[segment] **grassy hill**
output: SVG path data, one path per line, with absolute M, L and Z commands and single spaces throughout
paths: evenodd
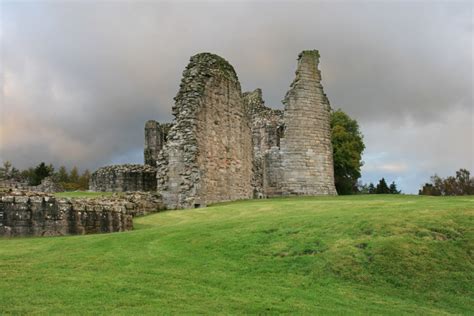
M 202 209 L 166 212 L 135 219 L 136 230 L 124 233 L 46 238 L 0 239 L 0 313 L 80 314 L 101 313 L 119 314 L 168 313 L 228 313 L 367 314 L 474 314 L 474 197 L 373 196 L 290 198 L 245 201 L 221 204 Z

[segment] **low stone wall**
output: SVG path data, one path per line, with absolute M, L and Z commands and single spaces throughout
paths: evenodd
M 96 198 L 92 198 L 74 199 L 75 201 L 87 204 L 91 201 L 95 201 L 95 203 L 110 204 L 124 208 L 126 213 L 134 217 L 146 215 L 164 210 L 165 208 L 160 195 L 156 192 L 137 192 L 116 193 L 111 196 Z
M 133 229 L 132 217 L 143 215 L 163 209 L 160 197 L 157 193 L 137 192 L 122 194 L 115 194 L 109 197 L 97 198 L 56 198 L 52 195 L 38 192 L 22 191 L 5 191 L 0 193 L 0 237 L 31 236 L 57 236 L 79 234 L 104 233 L 125 231 Z
M 53 193 L 58 192 L 63 192 L 64 188 L 59 184 L 54 182 L 53 177 L 47 177 L 42 180 L 40 185 L 35 186 L 31 186 L 26 182 L 18 181 L 13 179 L 5 180 L 0 180 L 0 188 L 8 188 L 10 189 L 21 190 L 39 192 Z
M 89 188 L 91 191 L 114 192 L 143 191 L 156 191 L 157 182 L 156 177 L 156 168 L 147 165 L 131 164 L 125 164 L 123 165 L 115 165 L 103 167 L 92 173 L 89 184 Z

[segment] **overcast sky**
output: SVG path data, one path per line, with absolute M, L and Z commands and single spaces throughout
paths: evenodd
M 376 181 L 382 177 L 397 182 L 405 193 L 414 193 L 434 172 L 447 177 L 463 166 L 474 172 L 473 55 L 473 7 L 470 1 L 399 1 L 277 2 L 253 1 L 229 2 L 124 2 L 74 1 L 32 2 L 0 1 L 0 81 L 1 85 L 0 138 L 0 160 L 11 160 L 16 167 L 24 168 L 45 161 L 58 165 L 94 169 L 107 164 L 143 161 L 143 128 L 146 120 L 171 121 L 172 99 L 177 92 L 182 72 L 191 55 L 206 51 L 221 55 L 235 67 L 244 91 L 262 87 L 266 105 L 282 109 L 281 102 L 293 78 L 298 53 L 306 48 L 320 50 L 323 85 L 333 108 L 340 108 L 359 121 L 365 140 L 363 182 Z

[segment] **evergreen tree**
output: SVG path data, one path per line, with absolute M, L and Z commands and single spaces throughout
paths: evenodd
M 374 194 L 376 193 L 376 189 L 373 183 L 370 183 L 368 187 L 368 193 L 370 194 Z
M 43 179 L 51 175 L 51 170 L 50 166 L 46 166 L 45 162 L 41 162 L 34 170 L 32 175 L 30 179 L 29 178 L 30 185 L 34 185 L 35 186 L 40 184 Z
M 78 170 L 76 166 L 74 166 L 71 171 L 69 177 L 69 182 L 77 184 L 79 183 L 79 174 Z
M 402 192 L 398 190 L 397 191 L 397 187 L 394 181 L 393 181 L 389 187 L 389 193 L 394 194 L 399 194 Z
M 375 191 L 376 194 L 389 194 L 390 192 L 390 190 L 384 178 L 382 178 L 379 182 L 379 183 L 376 188 Z
M 61 182 L 65 183 L 69 181 L 69 177 L 68 172 L 65 166 L 61 166 L 58 171 L 57 176 L 58 181 Z

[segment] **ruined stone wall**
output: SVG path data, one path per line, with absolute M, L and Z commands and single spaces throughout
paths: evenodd
M 159 123 L 153 120 L 148 120 L 145 125 L 145 140 L 144 159 L 144 163 L 151 166 L 156 166 L 156 161 L 160 152 L 167 140 L 168 134 L 172 124 L 168 123 Z
M 173 111 L 175 122 L 169 133 L 168 141 L 161 153 L 157 166 L 158 190 L 162 195 L 164 203 L 169 208 L 184 208 L 204 206 L 210 203 L 248 198 L 252 198 L 252 143 L 249 117 L 245 111 L 240 84 L 233 68 L 229 63 L 219 56 L 207 53 L 202 53 L 192 57 L 184 73 Z
M 23 191 L 0 192 L 0 237 L 31 236 L 59 236 L 73 234 L 82 234 L 116 232 L 129 230 L 133 229 L 132 215 L 127 213 L 125 204 L 119 205 L 98 200 L 78 200 L 59 198 L 44 193 Z
M 64 188 L 60 184 L 55 182 L 52 177 L 48 176 L 42 180 L 40 185 L 35 186 L 31 186 L 25 181 L 20 181 L 12 179 L 6 180 L 0 180 L 0 188 L 5 188 L 21 190 L 37 192 L 44 192 L 48 193 L 63 192 Z
M 278 191 L 278 186 L 281 175 L 275 173 L 281 170 L 279 167 L 279 155 L 280 138 L 282 137 L 283 125 L 283 111 L 272 109 L 265 106 L 261 89 L 257 89 L 252 92 L 248 92 L 244 93 L 244 101 L 247 112 L 251 119 L 252 140 L 253 148 L 253 172 L 252 183 L 254 198 L 262 198 L 267 196 L 271 190 L 271 195 L 276 195 Z
M 20 190 L 10 190 L 0 189 L 0 237 L 31 236 L 55 236 L 75 234 L 103 233 L 124 231 L 133 229 L 132 217 L 140 216 L 164 210 L 160 195 L 156 192 L 139 192 L 117 193 L 110 196 L 93 198 L 57 198 L 50 194 Z
M 285 97 L 285 111 L 273 110 L 265 106 L 260 89 L 243 94 L 235 71 L 227 61 L 216 55 L 205 53 L 194 55 L 183 73 L 181 84 L 172 109 L 175 119 L 172 124 L 160 124 L 155 121 L 147 121 L 145 128 L 145 166 L 135 165 L 132 169 L 114 166 L 103 168 L 92 174 L 90 188 L 97 191 L 147 191 L 156 189 L 161 195 L 165 206 L 170 209 L 197 207 L 221 201 L 283 195 L 312 195 L 335 194 L 333 162 L 330 128 L 330 106 L 321 84 L 321 75 L 318 69 L 319 55 L 318 51 L 304 51 L 299 55 L 296 77 Z M 156 164 L 156 182 L 150 179 Z
M 103 167 L 92 173 L 89 184 L 89 189 L 92 191 L 115 192 L 138 191 L 156 191 L 156 168 L 148 165 L 128 164 L 123 165 L 115 165 Z
M 285 97 L 284 123 L 285 127 L 284 134 L 280 141 L 281 167 L 282 176 L 281 189 L 283 194 L 308 195 L 331 195 L 336 194 L 334 182 L 333 154 L 331 141 L 330 118 L 330 106 L 321 84 L 321 75 L 318 68 L 319 58 L 318 50 L 304 51 L 299 55 L 296 77 Z

